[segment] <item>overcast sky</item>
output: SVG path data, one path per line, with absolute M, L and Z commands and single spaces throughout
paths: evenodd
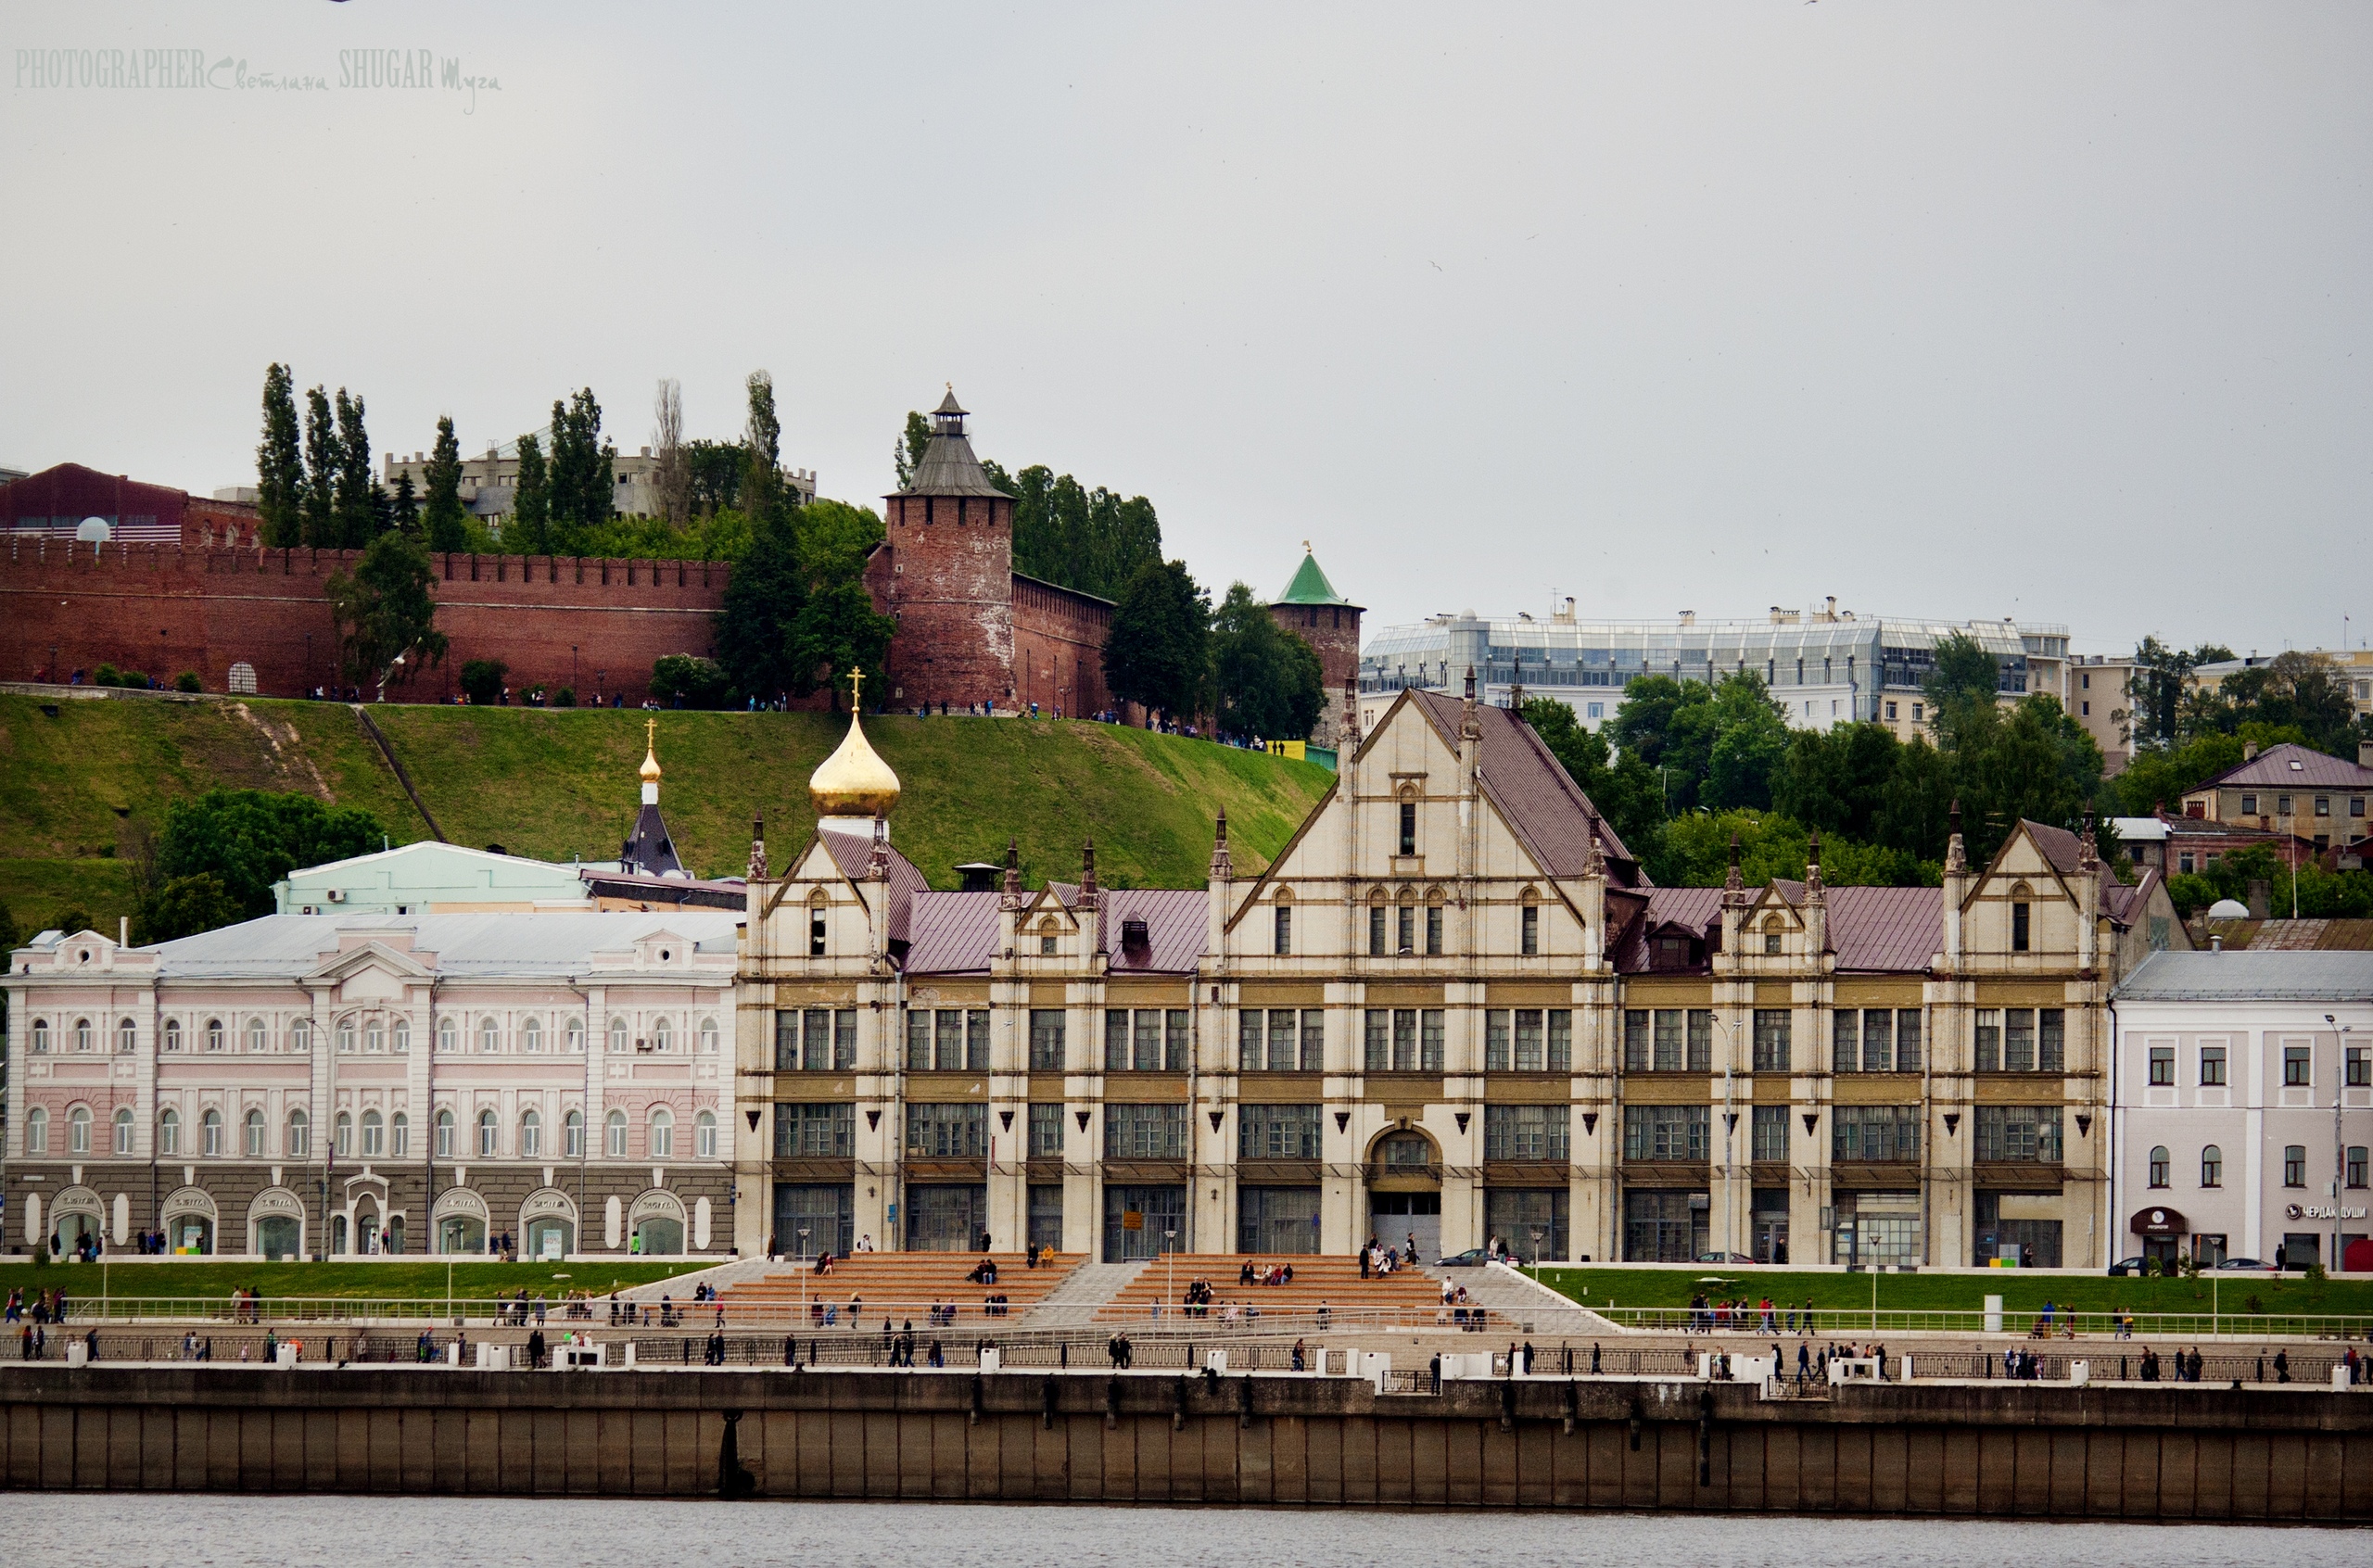
M 2128 650 L 2142 634 L 2271 651 L 2373 634 L 2367 487 L 2373 445 L 2373 6 L 1759 3 L 1611 6 L 432 5 L 43 6 L 0 6 L 7 368 L 0 382 L 0 465 L 81 463 L 198 490 L 251 482 L 264 365 L 362 394 L 379 449 L 424 449 L 449 411 L 468 450 L 542 424 L 554 396 L 590 384 L 622 449 L 649 441 L 654 381 L 679 377 L 692 434 L 732 436 L 750 369 L 776 378 L 787 462 L 818 470 L 825 495 L 878 498 L 902 417 L 955 383 L 983 455 L 1153 498 L 1169 548 L 1209 584 L 1283 588 L 1305 538 L 1374 626 L 1448 610 L 1542 611 L 1562 594 L 1593 616 L 1746 615 L 1829 595 L 1864 613 L 2062 621 L 2087 651 Z M 40 84 L 52 50 L 197 50 L 206 82 L 183 89 Z M 482 87 L 349 88 L 341 50 L 421 50 Z

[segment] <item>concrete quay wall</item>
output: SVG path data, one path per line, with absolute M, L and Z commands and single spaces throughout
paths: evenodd
M 1749 1385 L 1618 1380 L 1453 1384 L 1442 1396 L 1377 1395 L 1367 1383 L 1343 1379 L 942 1373 L 674 1372 L 514 1373 L 405 1367 L 336 1370 L 35 1365 L 0 1368 L 0 1484 L 13 1488 L 539 1495 L 716 1496 L 728 1415 L 756 1497 L 778 1498 L 1593 1509 L 2331 1523 L 2373 1521 L 2373 1397 L 2316 1391 L 2075 1389 L 2028 1385 L 1854 1388 L 1834 1401 L 1760 1401 Z

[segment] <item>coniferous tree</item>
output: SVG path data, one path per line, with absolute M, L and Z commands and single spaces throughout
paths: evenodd
M 420 530 L 419 506 L 418 499 L 410 471 L 406 468 L 399 471 L 390 506 L 390 520 L 393 526 L 409 536 L 416 537 Z
M 337 429 L 325 387 L 318 386 L 309 390 L 305 432 L 307 475 L 301 510 L 300 542 L 312 548 L 336 548 L 337 544 L 336 515 L 336 490 L 340 463 Z
M 519 437 L 517 481 L 512 531 L 523 554 L 553 553 L 549 474 L 539 442 L 532 433 Z
M 258 505 L 264 545 L 282 548 L 297 545 L 302 537 L 306 484 L 299 424 L 294 402 L 292 373 L 277 361 L 269 366 L 264 386 L 262 438 L 258 449 Z
M 459 491 L 462 466 L 453 423 L 450 415 L 439 415 L 433 451 L 425 472 L 426 490 L 422 516 L 426 548 L 433 552 L 453 552 L 468 549 L 468 537 Z
M 335 408 L 338 442 L 334 494 L 335 529 L 340 548 L 360 550 L 368 544 L 377 530 L 374 511 L 371 451 L 365 424 L 364 400 L 359 396 L 351 398 L 342 386 L 336 396 Z

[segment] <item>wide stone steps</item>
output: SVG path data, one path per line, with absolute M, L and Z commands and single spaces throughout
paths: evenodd
M 953 1308 L 958 1324 L 1010 1326 L 1056 1290 L 1083 1261 L 1081 1255 L 1058 1255 L 1031 1269 L 1020 1253 L 873 1253 L 837 1258 L 829 1274 L 817 1274 L 811 1263 L 780 1263 L 759 1279 L 734 1283 L 719 1293 L 730 1325 L 763 1326 L 778 1323 L 816 1327 L 818 1307 L 829 1306 L 833 1327 L 848 1327 L 854 1303 L 857 1326 L 877 1329 L 885 1316 L 900 1323 L 926 1321 L 931 1307 Z M 986 1258 L 998 1266 L 995 1284 L 977 1283 L 965 1278 Z M 1002 1310 L 993 1315 L 989 1309 L 991 1296 L 1004 1297 Z

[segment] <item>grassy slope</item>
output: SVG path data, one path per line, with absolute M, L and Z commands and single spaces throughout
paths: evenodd
M 905 782 L 893 836 L 937 886 L 953 886 L 956 862 L 1000 859 L 1008 834 L 1018 835 L 1029 879 L 1076 877 L 1080 840 L 1093 832 L 1107 885 L 1198 886 L 1206 871 L 1212 813 L 1226 808 L 1240 870 L 1266 865 L 1332 778 L 1321 768 L 1184 740 L 1080 722 L 890 718 L 869 720 L 868 732 Z M 0 895 L 28 932 L 77 907 L 108 931 L 131 904 L 131 864 L 141 829 L 158 827 L 171 800 L 222 787 L 298 790 L 373 811 L 399 842 L 427 836 L 425 827 L 352 714 L 341 704 L 279 702 L 109 700 L 64 702 L 52 719 L 33 698 L 0 694 Z M 385 705 L 373 713 L 451 841 L 562 859 L 612 857 L 636 807 L 645 715 L 639 713 Z M 827 714 L 660 714 L 666 811 L 686 862 L 700 872 L 736 875 L 746 864 L 750 812 L 763 807 L 778 870 L 812 824 L 806 780 L 847 726 Z
M 2039 1274 L 2004 1269 L 1981 1275 L 1878 1275 L 1880 1309 L 1982 1311 L 1986 1295 L 2001 1295 L 2010 1319 L 2025 1327 L 2047 1300 L 2086 1310 L 2209 1315 L 2212 1303 L 2210 1281 Z M 1708 1267 L 1702 1269 L 1551 1269 L 1541 1271 L 1542 1282 L 1588 1305 L 1627 1308 L 1685 1307 L 1696 1291 L 1758 1301 L 1767 1295 L 1783 1307 L 1811 1300 L 1819 1310 L 1870 1309 L 1873 1275 Z M 2270 1314 L 2373 1314 L 2373 1282 L 2331 1280 L 2317 1287 L 2298 1277 L 2227 1272 L 2215 1291 L 2215 1307 L 2227 1317 L 2241 1316 L 2253 1294 Z M 1701 1286 L 1697 1281 L 1711 1275 L 1733 1282 L 1726 1286 Z
M 177 1259 L 159 1259 L 108 1266 L 61 1263 L 41 1268 L 25 1261 L 0 1265 L 0 1299 L 10 1290 L 65 1289 L 69 1296 L 70 1323 L 73 1301 L 95 1299 L 104 1286 L 110 1298 L 227 1298 L 235 1289 L 254 1288 L 268 1297 L 304 1296 L 418 1299 L 444 1297 L 448 1284 L 448 1266 L 442 1262 L 324 1263 L 216 1263 Z M 452 1266 L 452 1289 L 456 1298 L 483 1299 L 525 1288 L 555 1300 L 569 1290 L 609 1291 L 711 1266 L 706 1262 L 681 1260 L 672 1263 L 573 1260 L 560 1263 L 460 1263 Z

